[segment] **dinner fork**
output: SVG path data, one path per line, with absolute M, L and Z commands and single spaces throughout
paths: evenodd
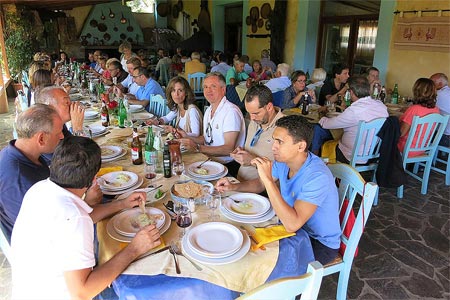
M 202 268 L 198 265 L 192 260 L 184 255 L 179 247 L 173 242 L 172 241 L 170 245 L 176 254 L 185 257 L 197 270 L 202 271 Z
M 209 158 L 207 159 L 195 167 L 198 169 L 200 169 L 203 164 L 211 160 L 211 158 Z
M 173 256 L 176 269 L 176 272 L 177 274 L 181 274 L 181 272 L 178 262 L 175 251 L 174 250 L 171 245 L 170 247 L 169 245 L 169 250 L 170 252 Z

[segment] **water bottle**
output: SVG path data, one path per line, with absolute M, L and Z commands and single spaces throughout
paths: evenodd
M 394 86 L 394 88 L 391 98 L 391 103 L 394 104 L 398 104 L 398 95 L 399 97 L 398 90 L 398 85 L 397 82 Z

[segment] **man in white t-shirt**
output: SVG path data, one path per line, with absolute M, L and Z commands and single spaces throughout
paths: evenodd
M 238 107 L 227 100 L 225 96 L 226 88 L 225 77 L 220 73 L 215 72 L 207 74 L 203 82 L 204 96 L 210 105 L 205 113 L 203 121 L 203 135 L 196 137 L 186 137 L 180 140 L 187 149 L 192 149 L 197 152 L 201 152 L 209 156 L 214 160 L 224 164 L 228 169 L 230 175 L 236 177 L 240 166 L 229 154 L 238 147 L 243 147 L 245 140 L 245 123 L 242 113 Z
M 144 226 L 128 245 L 107 262 L 95 268 L 94 247 L 94 228 L 91 216 L 92 208 L 82 199 L 88 188 L 93 182 L 101 164 L 101 151 L 98 145 L 87 137 L 69 136 L 62 141 L 55 150 L 50 168 L 50 177 L 33 185 L 25 195 L 11 238 L 13 299 L 91 299 L 103 290 L 135 259 L 160 243 L 160 233 L 154 225 Z M 136 192 L 124 200 L 124 208 L 136 206 L 147 198 L 144 192 Z
M 450 88 L 448 85 L 448 77 L 443 73 L 436 73 L 429 78 L 432 79 L 435 84 L 437 90 L 437 94 L 436 105 L 439 108 L 442 115 L 446 115 L 450 114 Z M 449 121 L 439 144 L 443 146 L 450 147 L 450 121 Z

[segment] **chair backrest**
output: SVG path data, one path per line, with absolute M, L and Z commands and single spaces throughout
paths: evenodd
M 378 118 L 368 122 L 362 121 L 359 122 L 358 129 L 354 146 L 350 162 L 351 166 L 355 167 L 357 163 L 364 163 L 371 159 L 378 158 L 381 144 L 381 139 L 377 135 L 384 123 L 387 118 Z
M 346 248 L 343 258 L 344 261 L 352 261 L 358 244 L 372 207 L 376 195 L 379 187 L 374 183 L 370 182 L 366 183 L 359 173 L 354 168 L 347 164 L 336 163 L 327 165 L 338 182 L 339 202 L 339 213 L 345 207 L 344 200 L 348 198 L 348 204 L 346 207 L 341 224 L 341 242 L 345 244 Z M 356 215 L 356 219 L 348 239 L 343 233 L 350 215 L 352 209 Z
M 279 300 L 290 299 L 295 299 L 296 295 L 302 294 L 300 298 L 309 300 L 313 299 L 317 299 L 321 284 L 323 273 L 323 266 L 317 261 L 309 263 L 307 273 L 298 277 L 290 277 L 278 279 L 265 284 L 250 291 L 237 299 L 238 300 L 262 300 L 275 299 Z
M 188 81 L 194 93 L 203 93 L 203 81 L 206 75 L 205 73 L 199 72 L 195 72 L 197 73 L 188 74 Z
M 152 95 L 150 99 L 149 112 L 156 116 L 158 118 L 166 115 L 170 110 L 165 99 L 160 95 Z
M 5 233 L 5 231 L 2 224 L 0 222 L 0 247 L 3 253 L 10 263 L 11 261 L 11 249 L 9 241 L 6 236 Z
M 30 83 L 28 73 L 24 70 L 22 70 L 22 83 L 28 87 L 30 87 Z
M 274 93 L 272 93 L 273 98 L 273 102 L 274 106 L 281 107 L 283 100 L 284 91 L 282 90 L 281 90 Z
M 160 67 L 160 76 L 159 80 L 161 85 L 163 86 L 167 86 L 169 81 L 170 81 L 170 70 L 171 64 L 161 64 Z
M 440 140 L 448 123 L 449 115 L 445 116 L 437 113 L 433 113 L 422 117 L 416 116 L 413 119 L 403 153 L 403 160 L 409 157 L 410 152 L 423 152 L 430 157 L 430 161 L 433 158 Z

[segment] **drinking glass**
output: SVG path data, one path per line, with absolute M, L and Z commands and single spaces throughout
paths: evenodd
M 209 209 L 210 209 L 211 213 L 209 217 L 210 222 L 211 221 L 215 221 L 219 219 L 219 216 L 215 214 L 216 209 L 221 205 L 221 195 L 219 192 L 215 191 L 207 200 L 207 204 Z
M 188 205 L 177 201 L 174 204 L 174 211 L 177 215 L 176 220 L 177 225 L 181 228 L 184 229 L 180 233 L 180 239 L 182 239 L 185 233 L 186 228 L 190 226 L 192 223 L 192 217 Z
M 180 161 L 174 161 L 172 165 L 172 168 L 173 174 L 180 177 L 184 170 L 184 162 Z
M 334 112 L 336 111 L 335 104 L 335 103 L 331 101 L 327 101 L 326 104 L 329 112 Z
M 147 187 L 154 187 L 152 181 L 156 176 L 156 167 L 154 163 L 149 163 L 146 161 L 144 166 L 144 170 L 145 178 L 149 179 L 149 186 Z

